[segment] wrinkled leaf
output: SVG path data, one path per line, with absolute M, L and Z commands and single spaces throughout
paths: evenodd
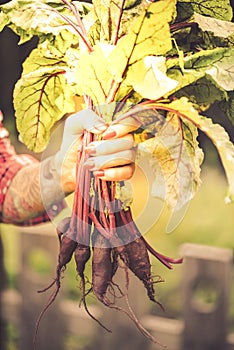
M 233 70 L 234 50 L 230 48 L 220 47 L 219 48 L 203 50 L 187 56 L 183 58 L 183 72 L 181 69 L 179 59 L 172 59 L 167 61 L 167 69 L 168 67 L 167 76 L 179 82 L 178 86 L 175 88 L 173 92 L 178 92 L 183 88 L 190 85 L 193 87 L 195 82 L 200 79 L 207 75 L 211 77 L 215 82 L 210 81 L 206 83 L 206 88 L 210 83 L 211 87 L 207 87 L 212 91 L 212 86 L 216 83 L 220 90 L 220 94 L 223 94 L 223 90 L 232 90 L 234 86 L 233 83 Z M 192 96 L 194 95 L 192 89 L 189 88 Z M 208 90 L 206 94 L 207 96 Z
M 0 12 L 0 30 L 1 32 L 8 23 L 8 19 L 3 12 Z
M 146 3 L 146 0 L 93 0 L 94 10 L 99 21 L 100 25 L 99 33 L 100 35 L 100 41 L 105 40 L 112 44 L 116 44 L 117 40 L 123 35 L 128 33 L 129 29 L 129 24 L 131 21 L 136 19 L 136 17 L 140 15 L 141 11 Z
M 189 4 L 195 12 L 199 14 L 208 16 L 223 20 L 230 21 L 232 20 L 232 8 L 229 0 L 218 0 L 220 1 L 212 0 L 184 0 L 180 1 L 181 4 L 185 3 L 189 3 Z
M 28 148 L 36 152 L 43 151 L 50 137 L 50 131 L 53 126 L 65 113 L 74 111 L 75 107 L 69 85 L 68 85 L 65 77 L 66 69 L 64 62 L 48 57 L 43 57 L 44 51 L 40 47 L 33 50 L 24 63 L 22 76 L 15 86 L 14 95 L 14 105 L 16 112 L 16 119 L 17 127 L 19 131 L 21 139 Z
M 232 124 L 233 126 L 234 124 L 234 91 L 232 91 L 226 94 L 229 96 L 224 100 L 221 103 L 221 107 L 224 111 L 228 117 Z
M 115 80 L 121 82 L 122 79 L 127 67 L 132 64 L 140 60 L 144 57 L 150 55 L 162 55 L 171 49 L 171 38 L 169 26 L 169 22 L 172 20 L 175 13 L 175 1 L 165 0 L 149 4 L 143 9 L 141 14 L 132 24 L 128 34 L 119 39 L 116 48 L 110 53 L 108 70 L 112 73 Z
M 230 140 L 229 136 L 225 130 L 221 125 L 217 124 L 213 124 L 212 119 L 202 116 L 195 110 L 191 102 L 189 102 L 184 96 L 180 100 L 176 100 L 167 105 L 169 108 L 177 112 L 183 120 L 188 120 L 195 124 L 199 129 L 207 135 L 215 146 L 217 150 L 224 168 L 229 186 L 229 190 L 228 194 L 226 198 L 226 202 L 234 201 L 234 146 Z
M 139 122 L 141 126 L 137 131 L 138 134 L 143 131 L 151 132 L 151 135 L 153 135 L 158 132 L 158 131 L 164 123 L 165 122 L 165 118 L 163 113 L 160 113 L 157 109 L 152 106 L 145 105 L 143 101 L 142 103 L 130 105 L 125 104 L 123 109 L 121 109 L 119 113 L 116 113 L 115 118 L 116 116 L 116 120 L 118 120 L 118 115 L 120 119 L 121 119 L 132 116 L 135 119 Z M 150 131 L 149 129 L 150 126 Z
M 93 46 L 100 41 L 101 25 L 101 24 L 94 11 L 95 10 L 91 10 L 83 19 L 83 23 L 85 27 L 87 33 L 87 37 L 92 46 Z
M 93 0 L 93 3 L 97 16 L 99 19 L 101 26 L 101 31 L 100 36 L 109 42 L 115 44 L 118 37 L 120 28 L 119 29 L 119 25 L 123 11 L 124 3 L 125 5 L 125 0 Z
M 194 12 L 191 4 L 186 2 L 181 1 L 177 1 L 176 8 L 177 6 L 177 14 L 176 21 L 178 22 L 182 22 L 188 20 L 192 16 Z
M 177 68 L 173 68 L 168 70 L 166 75 L 175 81 L 177 81 L 177 85 L 172 90 L 170 93 L 170 94 L 174 93 L 178 91 L 181 91 L 184 87 L 189 86 L 198 80 L 205 75 L 205 73 L 201 71 L 191 70 L 184 70 L 183 73 L 179 67 Z
M 67 55 L 67 52 L 72 50 L 76 50 L 77 51 L 77 55 L 79 55 L 79 50 L 77 49 L 72 49 L 78 46 L 78 37 L 70 32 L 64 30 L 59 33 L 59 34 L 55 36 L 51 35 L 52 36 L 47 36 L 47 40 L 40 44 L 41 47 L 44 47 L 47 56 L 50 56 L 55 59 L 56 58 L 60 59 L 63 55 Z M 67 63 L 69 60 L 68 58 Z
M 227 91 L 231 91 L 234 90 L 234 49 L 229 49 L 222 58 L 216 62 L 214 62 L 210 68 L 206 70 L 206 74 L 210 75 L 218 85 L 222 88 Z
M 184 58 L 184 68 L 189 70 L 190 69 L 206 71 L 208 69 L 214 64 L 221 60 L 226 56 L 224 55 L 229 55 L 229 48 L 217 47 L 219 48 L 212 49 L 202 50 L 195 53 Z
M 52 1 L 54 2 L 39 0 L 40 1 L 26 0 L 13 0 L 1 6 L 0 9 L 4 18 L 5 25 L 8 24 L 21 38 L 21 43 L 30 39 L 34 35 L 50 34 L 57 35 L 63 30 L 67 30 L 77 35 L 77 33 L 73 26 L 71 26 L 63 16 L 66 16 L 76 24 L 76 20 L 74 16 L 66 7 L 62 1 Z
M 94 105 L 100 105 L 105 104 L 106 98 L 107 98 L 111 83 L 113 79 L 111 73 L 104 68 L 107 67 L 109 50 L 113 50 L 111 45 L 97 45 L 90 54 L 86 53 L 82 53 L 80 56 L 79 65 L 77 69 L 76 76 L 76 80 L 82 91 L 84 93 L 91 97 Z
M 209 31 L 213 33 L 214 35 L 219 37 L 226 38 L 234 33 L 234 23 L 227 21 L 221 20 L 214 18 L 203 16 L 197 13 L 194 13 L 194 18 L 195 22 L 197 22 L 200 28 L 204 31 Z
M 167 94 L 171 91 L 178 85 L 177 81 L 170 78 L 166 75 L 165 57 L 161 56 L 147 56 L 130 66 L 128 70 L 126 79 L 126 83 L 132 86 L 134 90 L 140 94 L 144 98 L 157 100 Z
M 221 47 L 213 49 L 201 51 L 189 56 L 184 58 L 184 69 L 195 73 L 195 71 L 205 73 L 211 76 L 216 83 L 223 89 L 229 91 L 234 90 L 234 71 L 233 67 L 234 53 L 234 48 L 225 48 Z
M 209 79 L 209 75 L 200 79 L 193 83 L 189 84 L 183 88 L 178 91 L 177 91 L 175 95 L 179 98 L 184 96 L 186 97 L 192 102 L 200 106 L 200 107 L 204 106 L 208 106 L 211 104 L 215 103 L 217 101 L 221 101 L 226 99 L 227 98 L 227 94 L 225 90 L 221 90 L 215 83 L 212 79 Z
M 163 126 L 159 129 L 154 138 L 145 141 L 139 145 L 140 151 L 144 157 L 149 157 L 150 163 L 154 170 L 155 179 L 152 185 L 151 194 L 165 201 L 170 208 L 177 211 L 192 199 L 200 183 L 200 165 L 203 158 L 203 154 L 201 150 L 198 146 L 197 137 L 197 130 L 193 123 L 186 121 L 181 121 L 175 113 L 168 113 L 166 120 Z

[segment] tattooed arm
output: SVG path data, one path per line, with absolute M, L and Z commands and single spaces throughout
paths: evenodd
M 60 195 L 50 200 L 49 216 L 43 202 L 42 198 L 41 187 L 43 182 L 49 186 L 50 190 L 45 192 L 51 193 L 51 191 L 54 187 L 55 183 L 47 171 L 49 165 L 50 159 L 40 162 L 30 155 L 26 154 L 17 154 L 9 139 L 9 133 L 2 125 L 3 116 L 0 111 L 0 222 L 9 223 L 20 225 L 31 225 L 50 220 L 51 216 L 55 216 L 64 206 L 64 201 L 61 199 L 65 196 L 60 194 L 57 187 L 54 193 Z M 44 173 L 45 180 L 44 181 L 40 179 L 40 173 Z M 46 180 L 49 175 L 50 181 Z M 58 202 L 54 205 L 57 200 Z
M 10 222 L 16 224 L 26 223 L 28 224 L 46 221 L 52 216 L 54 216 L 66 205 L 61 201 L 64 199 L 65 195 L 61 188 L 57 177 L 49 173 L 50 164 L 53 159 L 52 157 L 40 163 L 37 162 L 23 167 L 19 170 L 12 180 L 6 193 L 2 211 L 4 222 Z M 32 222 L 30 220 L 34 218 Z
M 31 165 L 26 166 L 19 170 L 15 177 L 13 179 L 7 191 L 4 202 L 3 207 L 3 215 L 4 221 L 9 221 L 20 222 L 25 220 L 36 215 L 36 216 L 40 214 L 44 211 L 44 207 L 42 201 L 40 193 L 39 178 L 39 165 L 40 164 L 36 163 Z

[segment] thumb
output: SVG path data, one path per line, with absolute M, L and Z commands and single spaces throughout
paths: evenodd
M 73 114 L 66 119 L 64 129 L 62 142 L 60 150 L 63 153 L 70 148 L 72 144 L 77 143 L 81 138 L 85 130 L 89 131 L 96 134 L 99 134 L 106 130 L 107 126 L 104 120 L 100 117 L 93 111 L 89 109 L 86 109 L 74 114 Z
M 71 136 L 75 135 L 77 137 L 81 136 L 85 130 L 92 132 L 96 134 L 102 133 L 105 129 L 106 131 L 107 126 L 104 120 L 100 117 L 93 111 L 89 109 L 86 109 L 72 115 L 66 120 L 65 125 L 64 133 Z

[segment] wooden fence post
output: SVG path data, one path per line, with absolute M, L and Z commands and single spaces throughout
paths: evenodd
M 20 288 L 20 292 L 22 296 L 20 333 L 20 349 L 33 349 L 33 339 L 37 318 L 47 302 L 48 299 L 55 287 L 45 293 L 37 293 L 38 290 L 42 289 L 52 282 L 54 276 L 57 263 L 58 245 L 58 241 L 56 238 L 55 228 L 51 223 L 30 228 L 23 228 L 19 231 L 21 246 L 21 255 Z M 59 312 L 59 306 L 62 295 L 59 293 L 54 304 L 48 309 L 40 325 L 37 340 L 37 349 L 40 350 L 48 349 L 53 350 L 63 350 L 63 337 L 66 331 L 65 320 Z M 44 257 L 49 263 L 49 267 L 48 272 L 40 273 L 34 269 L 30 261 L 38 251 L 45 253 Z M 41 264 L 45 262 L 41 261 Z
M 184 320 L 184 329 L 183 350 L 222 350 L 226 349 L 226 343 L 228 328 L 228 312 L 231 283 L 232 253 L 231 249 L 226 249 L 194 244 L 186 244 L 181 247 L 181 254 L 184 258 L 184 273 L 182 281 Z

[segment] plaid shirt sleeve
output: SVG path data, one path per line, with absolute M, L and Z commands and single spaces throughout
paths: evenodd
M 2 216 L 2 213 L 5 196 L 9 186 L 13 178 L 19 170 L 23 167 L 34 163 L 39 161 L 30 155 L 22 154 L 16 154 L 14 147 L 10 143 L 8 131 L 3 127 L 2 122 L 3 117 L 0 111 L 0 222 L 9 223 L 11 222 L 6 222 Z M 27 226 L 33 225 L 49 221 L 53 217 L 57 215 L 65 206 L 64 202 L 62 202 L 57 205 L 53 207 L 49 213 L 46 212 L 43 214 L 27 221 L 19 225 Z

